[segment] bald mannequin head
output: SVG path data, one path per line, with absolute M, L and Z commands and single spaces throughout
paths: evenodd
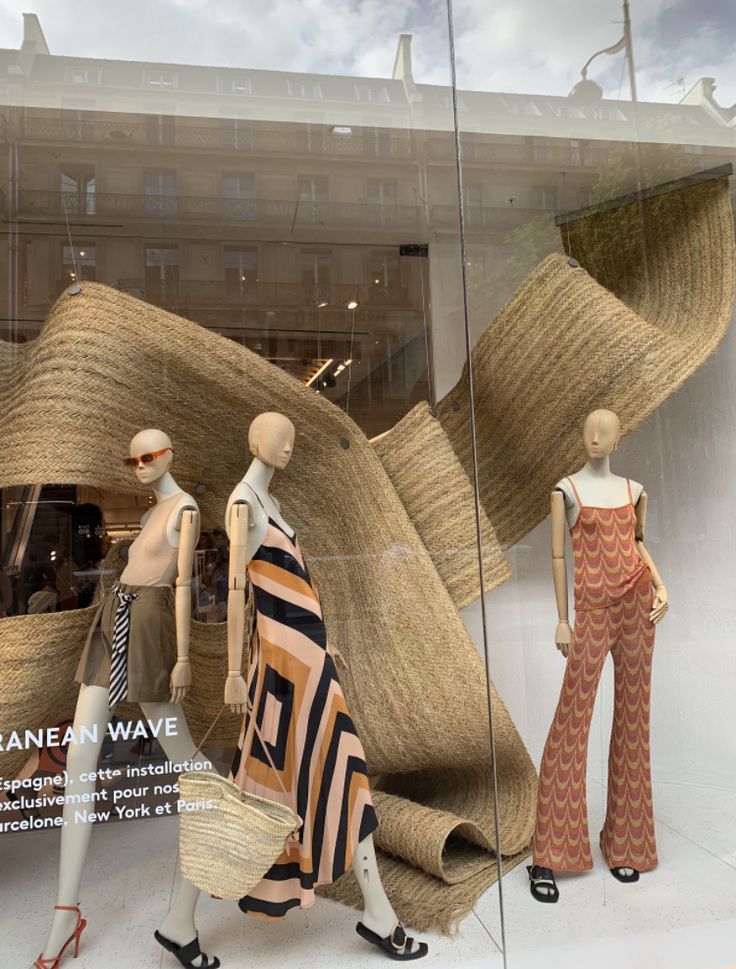
M 141 483 L 150 486 L 164 476 L 170 469 L 173 459 L 173 448 L 171 440 L 163 431 L 156 429 L 146 429 L 137 433 L 130 442 L 129 453 L 131 457 L 139 458 L 143 455 L 163 451 L 165 452 L 146 465 L 140 461 L 135 469 L 136 476 Z
M 583 430 L 583 440 L 588 459 L 593 460 L 608 457 L 618 446 L 621 432 L 619 418 L 613 411 L 606 409 L 596 409 L 586 417 Z
M 268 466 L 280 470 L 285 469 L 292 457 L 295 435 L 295 428 L 291 421 L 284 415 L 274 412 L 266 412 L 257 416 L 250 425 L 248 436 L 248 442 L 251 453 Z

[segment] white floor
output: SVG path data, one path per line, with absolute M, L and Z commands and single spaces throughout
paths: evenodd
M 507 963 L 510 969 L 591 969 L 736 969 L 736 791 L 657 783 L 656 790 L 660 867 L 633 886 L 619 885 L 601 864 L 591 875 L 561 880 L 561 901 L 555 906 L 542 906 L 530 899 L 524 866 L 511 871 L 504 882 Z M 175 821 L 159 820 L 104 825 L 94 832 L 84 884 L 84 913 L 90 922 L 78 961 L 64 960 L 73 969 L 150 969 L 177 964 L 154 943 L 152 934 L 167 907 L 173 887 L 177 830 Z M 299 969 L 359 969 L 383 965 L 381 958 L 354 933 L 355 913 L 322 899 L 309 913 L 293 913 L 284 923 L 272 924 L 241 915 L 233 904 L 202 898 L 197 915 L 204 947 L 222 959 L 224 967 L 281 966 Z M 56 831 L 2 838 L 0 846 L 2 881 L 2 964 L 10 969 L 29 969 L 39 950 L 52 903 L 58 852 Z M 498 888 L 493 888 L 482 898 L 455 938 L 427 935 L 432 951 L 424 966 L 502 968 Z M 600 784 L 590 781 L 591 832 L 598 831 L 603 807 Z

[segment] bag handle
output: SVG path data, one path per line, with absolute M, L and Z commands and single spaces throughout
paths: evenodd
M 249 697 L 246 701 L 246 708 L 249 715 L 253 727 L 256 733 L 283 794 L 287 797 L 289 796 L 280 777 L 280 773 L 276 767 L 270 754 L 268 748 L 256 723 L 256 717 Z M 228 704 L 224 704 L 192 755 L 192 758 L 200 752 L 223 712 L 224 712 Z M 244 785 L 238 785 L 242 795 L 244 791 Z

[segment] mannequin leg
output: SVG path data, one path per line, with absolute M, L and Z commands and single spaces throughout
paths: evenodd
M 607 814 L 599 842 L 609 868 L 625 868 L 627 873 L 649 871 L 658 865 L 653 813 L 650 755 L 650 697 L 655 628 L 647 617 L 651 607 L 651 594 L 649 586 L 631 591 L 617 607 L 621 614 L 619 638 L 612 651 L 615 668 L 615 699 L 609 758 Z
M 192 758 L 195 748 L 181 705 L 168 702 L 140 704 L 145 717 L 154 722 L 161 718 L 176 716 L 178 727 L 176 736 L 161 737 L 160 741 L 168 759 L 173 763 L 181 763 L 189 760 L 203 763 L 207 760 L 200 752 Z M 164 921 L 159 927 L 161 934 L 180 945 L 187 945 L 197 934 L 194 919 L 194 915 L 200 892 L 192 883 L 182 877 L 177 894 Z M 194 965 L 200 965 L 202 961 L 201 957 L 194 961 Z
M 94 793 L 95 781 L 80 781 L 80 775 L 95 770 L 110 715 L 107 687 L 81 685 L 74 720 L 74 733 L 78 736 L 83 726 L 89 731 L 97 730 L 97 742 L 85 739 L 84 743 L 70 744 L 67 760 L 69 783 L 65 793 L 82 795 Z M 56 905 L 75 906 L 79 902 L 82 873 L 93 825 L 91 821 L 79 822 L 74 815 L 85 808 L 95 810 L 93 802 L 65 803 L 63 811 L 64 825 L 61 830 L 60 861 Z M 42 954 L 43 958 L 53 958 L 74 929 L 77 919 L 75 912 L 54 911 L 51 927 Z
M 373 838 L 371 834 L 357 846 L 352 859 L 352 866 L 364 899 L 363 924 L 383 938 L 389 935 L 397 923 L 398 919 L 384 890 L 378 869 Z
M 548 735 L 539 772 L 539 791 L 536 826 L 533 844 L 533 864 L 558 872 L 582 872 L 593 867 L 589 840 L 586 789 L 587 756 L 590 727 L 600 677 L 607 656 L 616 640 L 618 634 L 612 623 L 610 609 L 596 609 L 576 614 L 574 632 L 556 713 Z

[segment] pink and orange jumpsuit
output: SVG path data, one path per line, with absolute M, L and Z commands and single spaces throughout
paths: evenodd
M 588 740 L 595 699 L 603 665 L 610 651 L 615 667 L 615 703 L 609 755 L 607 813 L 599 842 L 608 867 L 631 867 L 641 872 L 657 867 L 651 784 L 649 723 L 651 674 L 655 629 L 648 618 L 653 602 L 651 573 L 636 547 L 636 513 L 628 480 L 628 504 L 614 508 L 584 506 L 573 482 L 569 479 L 579 506 L 579 516 L 570 530 L 574 555 L 575 624 L 558 707 L 546 742 L 539 777 L 537 819 L 533 845 L 533 863 L 560 872 L 576 872 L 593 868 L 587 819 L 586 778 Z

